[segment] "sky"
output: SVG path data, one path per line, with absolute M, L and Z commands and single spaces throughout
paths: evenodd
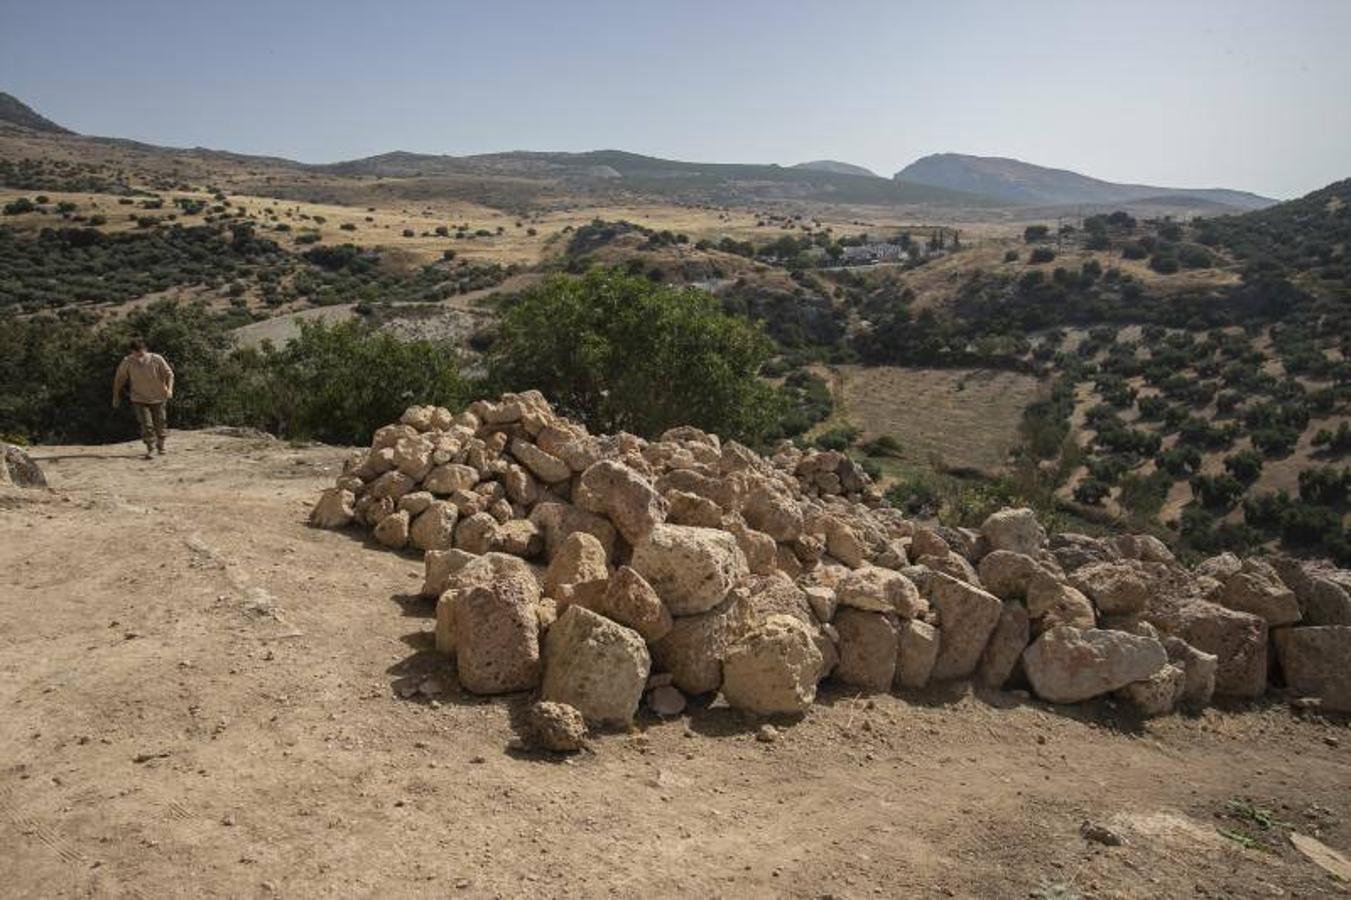
M 92 0 L 0 0 L 0 87 L 57 122 L 82 133 L 327 162 L 398 150 L 459 155 L 492 151 L 615 149 L 695 161 L 792 163 L 828 157 L 864 165 L 885 176 L 929 153 L 955 152 L 1012 157 L 1108 179 L 1176 187 L 1230 187 L 1288 199 L 1351 175 L 1351 0 L 1082 0 L 943 0 L 912 3 L 901 0 L 605 2 L 271 0 Z

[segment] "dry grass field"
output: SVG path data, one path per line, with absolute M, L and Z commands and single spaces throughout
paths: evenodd
M 1044 389 L 1036 378 L 1011 372 L 994 370 L 848 366 L 832 369 L 838 407 L 834 421 L 845 421 L 864 430 L 861 441 L 888 434 L 901 441 L 903 462 L 926 464 L 935 457 L 945 466 L 995 471 L 1005 466 L 1009 451 L 1016 443 L 1023 409 Z

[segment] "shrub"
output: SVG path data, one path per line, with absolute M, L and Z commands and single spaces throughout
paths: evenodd
M 893 435 L 881 435 L 863 444 L 862 448 L 869 456 L 884 457 L 899 457 L 902 453 L 902 445 Z
M 1149 267 L 1153 270 L 1161 274 L 1174 274 L 1180 270 L 1180 265 L 1177 257 L 1169 254 L 1157 252 L 1150 257 Z
M 1024 235 L 1025 242 L 1029 243 L 1033 243 L 1044 240 L 1049 236 L 1049 226 L 1037 224 L 1039 225 L 1030 225 L 1025 228 Z
M 1110 492 L 1109 485 L 1095 478 L 1090 478 L 1081 482 L 1074 490 L 1073 494 L 1076 501 L 1089 505 L 1100 505 L 1102 501 Z
M 1019 258 L 1019 254 L 1017 250 L 1010 249 L 1004 253 L 1004 262 L 1016 262 Z
M 934 516 L 938 513 L 941 501 L 941 495 L 934 475 L 926 473 L 920 473 L 906 476 L 890 487 L 885 494 L 887 500 L 894 506 L 912 516 Z
M 820 449 L 827 450 L 844 451 L 856 441 L 862 430 L 857 427 L 845 424 L 833 427 L 820 433 L 813 441 L 814 445 Z
M 1029 264 L 1041 264 L 1053 261 L 1056 257 L 1055 251 L 1048 247 L 1036 247 L 1031 252 L 1029 256 Z
M 558 276 L 524 293 L 503 314 L 499 335 L 487 362 L 491 377 L 502 389 L 540 389 L 563 411 L 604 432 L 627 430 L 651 437 L 676 424 L 690 424 L 739 440 L 754 442 L 773 428 L 783 409 L 781 398 L 756 374 L 773 352 L 770 340 L 746 319 L 725 315 L 718 300 L 704 291 L 662 285 L 612 269 L 592 271 L 582 277 Z

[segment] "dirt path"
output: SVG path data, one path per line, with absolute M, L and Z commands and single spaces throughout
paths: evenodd
M 512 750 L 512 718 L 526 700 L 463 697 L 430 646 L 431 607 L 408 596 L 419 587 L 420 562 L 303 525 L 310 499 L 334 474 L 344 451 L 200 432 L 174 434 L 169 457 L 143 463 L 134 446 L 38 448 L 54 491 L 0 493 L 0 892 L 7 896 L 564 896 L 1023 897 L 1338 896 L 1348 892 L 1290 847 L 1284 824 L 1261 830 L 1263 811 L 1345 853 L 1351 846 L 1351 732 L 1273 704 L 1134 726 L 1105 704 L 1065 713 L 1003 695 L 862 698 L 830 691 L 804 721 L 762 744 L 751 721 L 717 707 L 598 740 L 596 751 L 563 761 Z M 1078 833 L 1084 819 L 1107 824 L 1126 839 L 1118 848 L 1087 842 Z M 1274 852 L 1246 849 L 1220 828 L 1270 844 Z M 412 690 L 429 679 L 445 690 L 432 698 Z

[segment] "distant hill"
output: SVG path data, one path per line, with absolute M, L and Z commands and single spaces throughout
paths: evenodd
M 927 156 L 905 167 L 893 177 L 899 182 L 939 187 L 989 196 L 1007 203 L 1030 205 L 1052 205 L 1138 203 L 1157 205 L 1169 201 L 1199 201 L 1200 205 L 1217 207 L 1216 211 L 1244 211 L 1266 208 L 1278 201 L 1246 192 L 1224 189 L 1184 189 L 1108 182 L 1067 170 L 1047 168 L 1008 158 L 945 153 Z
M 75 132 L 65 128 L 40 115 L 31 108 L 8 93 L 0 92 L 0 122 L 6 123 L 36 131 L 60 134 L 75 134 Z
M 397 152 L 310 168 L 335 174 L 406 177 L 488 176 L 557 180 L 578 191 L 588 193 L 628 192 L 686 202 L 737 203 L 784 200 L 881 205 L 928 204 L 949 207 L 992 207 L 1002 205 L 999 201 L 959 190 L 861 175 L 793 166 L 684 162 L 613 150 L 572 153 L 519 151 L 461 157 Z
M 871 170 L 861 166 L 834 160 L 816 160 L 796 164 L 792 168 L 868 177 L 879 177 Z

